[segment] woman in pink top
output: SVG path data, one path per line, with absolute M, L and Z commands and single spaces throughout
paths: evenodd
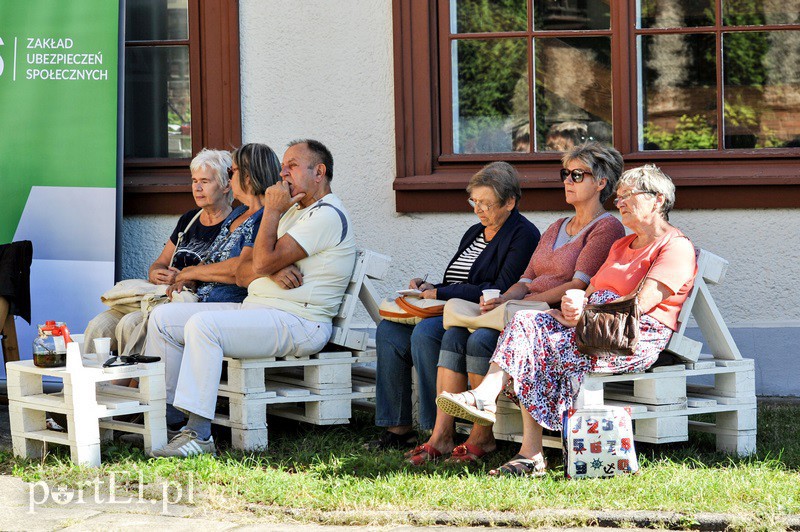
M 644 279 L 638 298 L 639 306 L 647 311 L 641 316 L 639 341 L 634 354 L 629 357 L 598 357 L 579 353 L 574 341 L 574 330 L 582 307 L 575 307 L 567 297 L 562 299 L 561 310 L 518 312 L 502 333 L 489 370 L 481 385 L 472 391 L 456 394 L 444 392 L 437 399 L 437 407 L 451 415 L 489 426 L 494 423 L 497 396 L 503 389 L 520 404 L 524 421 L 523 443 L 518 456 L 489 474 L 544 475 L 546 465 L 542 452 L 542 429 L 561 430 L 561 414 L 571 407 L 587 372 L 621 373 L 643 371 L 654 363 L 676 327 L 678 314 L 691 289 L 696 271 L 695 250 L 690 241 L 668 222 L 668 214 L 674 204 L 675 189 L 671 179 L 652 164 L 624 172 L 617 186 L 615 202 L 623 222 L 634 233 L 615 242 L 606 261 L 592 278 L 587 290 L 588 302 L 596 304 L 608 302 L 633 293 Z
M 546 230 L 534 252 L 521 279 L 497 299 L 481 302 L 482 311 L 486 312 L 509 300 L 531 300 L 557 307 L 566 290 L 573 288 L 585 289 L 607 256 L 611 245 L 625 234 L 622 224 L 604 209 L 603 204 L 612 195 L 623 168 L 622 156 L 614 149 L 603 146 L 596 142 L 589 142 L 570 150 L 564 155 L 561 176 L 564 186 L 566 202 L 576 210 L 573 216 L 559 219 Z M 460 392 L 479 385 L 487 372 L 500 332 L 493 329 L 481 328 L 472 333 L 465 328 L 455 327 L 447 330 L 442 338 L 437 371 L 437 391 Z M 434 429 L 428 441 L 409 452 L 407 457 L 412 464 L 418 465 L 451 452 L 450 462 L 470 462 L 480 459 L 497 448 L 491 427 L 474 425 L 467 442 L 455 447 L 454 418 L 437 408 Z

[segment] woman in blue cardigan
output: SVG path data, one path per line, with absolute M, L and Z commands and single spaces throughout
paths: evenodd
M 517 172 L 509 163 L 495 162 L 486 166 L 472 177 L 467 187 L 469 202 L 481 222 L 469 228 L 461 240 L 458 250 L 447 266 L 441 284 L 432 284 L 415 277 L 408 286 L 422 291 L 421 298 L 446 300 L 456 298 L 479 302 L 483 289 L 499 289 L 502 293 L 518 281 L 539 241 L 540 231 L 517 210 L 521 192 Z M 433 427 L 436 415 L 435 397 L 438 359 L 444 330 L 442 316 L 423 320 L 415 326 L 383 320 L 377 328 L 377 354 L 376 425 L 386 429 L 380 438 L 367 444 L 370 449 L 398 448 L 416 445 L 417 436 L 412 427 L 412 367 L 416 368 L 420 428 L 428 430 Z

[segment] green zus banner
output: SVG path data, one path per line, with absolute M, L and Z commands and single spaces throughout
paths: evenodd
M 118 108 L 119 97 L 120 3 L 116 0 L 0 0 L 0 244 L 21 240 L 33 241 L 34 259 L 31 273 L 32 327 L 17 319 L 20 353 L 27 359 L 37 324 L 49 320 L 64 321 L 75 332 L 81 332 L 90 318 L 103 309 L 98 296 L 113 284 L 117 214 Z

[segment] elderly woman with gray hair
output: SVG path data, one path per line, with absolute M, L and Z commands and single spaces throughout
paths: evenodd
M 521 300 L 542 302 L 544 308 L 557 306 L 568 289 L 586 289 L 591 279 L 605 260 L 613 243 L 626 234 L 622 224 L 603 208 L 603 203 L 612 195 L 623 169 L 623 158 L 616 150 L 592 141 L 570 149 L 562 159 L 561 179 L 563 183 L 566 202 L 574 208 L 574 215 L 556 220 L 545 232 L 521 278 L 497 299 L 481 302 L 481 312 L 485 313 L 508 301 Z M 464 327 L 453 327 L 444 333 L 438 366 L 437 391 L 460 392 L 478 387 L 486 374 L 501 331 L 481 327 L 472 333 Z M 428 459 L 452 452 L 448 462 L 473 462 L 481 459 L 496 448 L 492 427 L 474 424 L 467 441 L 456 447 L 454 443 L 455 429 L 453 417 L 439 409 L 433 432 L 421 451 L 410 457 L 411 462 L 418 465 Z
M 696 268 L 695 251 L 691 242 L 668 221 L 675 197 L 675 188 L 670 178 L 652 164 L 624 172 L 617 185 L 615 202 L 625 226 L 634 232 L 613 243 L 607 259 L 593 277 L 586 292 L 589 303 L 600 304 L 616 300 L 623 296 L 634 296 L 641 282 L 637 298 L 643 313 L 640 320 L 639 340 L 632 356 L 605 357 L 581 354 L 575 345 L 574 330 L 583 307 L 564 297 L 560 310 L 544 312 L 520 311 L 503 331 L 492 359 L 490 369 L 480 386 L 472 391 L 455 394 L 444 392 L 437 399 L 437 405 L 448 414 L 490 427 L 495 419 L 497 395 L 503 390 L 520 404 L 525 420 L 522 446 L 518 455 L 498 469 L 489 472 L 494 475 L 543 475 L 547 467 L 542 452 L 542 429 L 561 430 L 561 414 L 571 407 L 586 374 L 590 372 L 621 373 L 644 371 L 654 363 L 677 327 L 678 314 L 692 287 Z
M 539 230 L 518 211 L 521 191 L 517 172 L 510 164 L 496 161 L 483 168 L 472 177 L 467 187 L 468 201 L 479 221 L 466 231 L 455 254 L 446 268 L 441 283 L 434 284 L 421 278 L 411 279 L 409 288 L 422 290 L 421 297 L 444 300 L 459 298 L 478 303 L 483 289 L 499 289 L 502 293 L 518 280 L 538 243 L 540 235 Z M 436 394 L 437 363 L 444 333 L 443 317 L 426 318 L 414 326 L 383 320 L 377 328 L 377 394 L 376 424 L 386 429 L 379 439 L 368 443 L 366 447 L 375 449 L 407 447 L 416 444 L 416 434 L 412 429 L 412 368 L 416 368 L 418 380 L 419 424 L 424 429 L 432 429 L 436 414 L 435 400 Z
M 160 254 L 149 268 L 148 279 L 151 283 L 159 285 L 170 285 L 174 283 L 179 272 L 185 268 L 199 264 L 218 235 L 224 222 L 231 213 L 233 197 L 228 171 L 232 163 L 229 151 L 204 149 L 193 158 L 190 164 L 191 180 L 191 191 L 197 208 L 190 210 L 181 216 Z M 111 308 L 92 319 L 85 330 L 84 350 L 89 353 L 94 352 L 93 338 L 111 337 L 111 350 L 118 350 L 117 338 L 127 339 L 138 321 L 131 320 L 131 327 L 118 326 L 123 318 L 130 310 Z

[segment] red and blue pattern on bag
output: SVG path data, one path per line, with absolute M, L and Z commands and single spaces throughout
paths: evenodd
M 634 447 L 632 422 L 628 408 L 601 405 L 568 410 L 563 413 L 562 434 L 565 478 L 570 479 L 610 477 L 620 474 L 637 473 L 639 468 Z

